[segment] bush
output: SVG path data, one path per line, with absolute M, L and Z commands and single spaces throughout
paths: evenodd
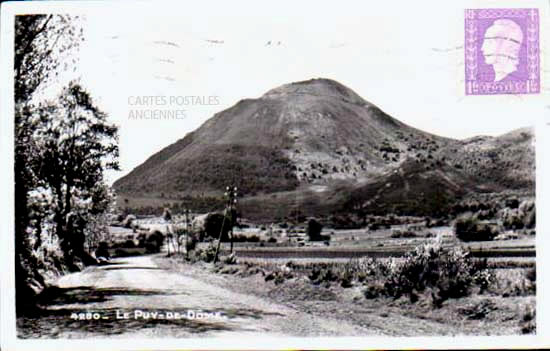
M 536 332 L 536 309 L 528 307 L 527 306 L 520 321 L 519 322 L 519 326 L 522 334 L 535 334 Z
M 314 284 L 327 283 L 334 282 L 338 280 L 338 275 L 329 267 L 323 268 L 319 268 L 315 267 L 311 272 L 308 277 Z
M 160 252 L 161 249 L 164 242 L 164 235 L 159 231 L 154 231 L 154 232 L 148 235 L 147 236 L 145 240 L 145 246 L 146 252 L 151 253 L 156 253 Z
M 480 222 L 477 217 L 471 214 L 466 214 L 456 219 L 455 224 L 455 234 L 460 240 L 465 241 L 486 241 L 493 240 L 498 233 L 490 224 Z
M 282 266 L 267 274 L 264 279 L 266 282 L 269 281 L 273 280 L 276 285 L 279 285 L 285 282 L 285 280 L 292 279 L 293 277 L 292 271 L 290 266 L 286 265 L 287 266 Z
M 199 249 L 195 251 L 195 254 L 196 258 L 205 262 L 213 262 L 216 252 L 216 247 L 215 245 L 211 243 L 204 249 Z
M 352 270 L 351 270 L 346 269 L 341 272 L 339 277 L 340 285 L 344 288 L 348 288 L 353 286 L 354 275 Z
M 103 257 L 108 259 L 110 256 L 108 249 L 108 245 L 107 242 L 103 241 L 99 243 L 98 247 L 95 252 L 95 254 L 96 258 Z
M 523 223 L 524 223 L 524 227 L 528 229 L 532 229 L 536 227 L 536 211 L 533 207 L 533 209 L 526 213 Z
M 502 211 L 501 212 L 501 217 L 504 229 L 510 229 L 514 230 L 521 229 L 524 227 L 524 222 L 522 217 L 518 210 L 512 210 L 507 208 Z
M 536 224 L 536 208 L 534 200 L 526 200 L 514 208 L 505 208 L 500 211 L 499 214 L 503 224 L 503 227 L 510 230 L 514 230 L 526 228 L 527 229 L 531 229 L 535 228 Z
M 147 233 L 143 232 L 141 232 L 137 235 L 138 245 L 136 246 L 143 248 L 145 247 L 147 237 Z
M 470 287 L 477 284 L 486 284 L 481 281 L 492 279 L 485 266 L 470 258 L 467 253 L 458 248 L 447 250 L 443 248 L 439 242 L 418 247 L 405 255 L 404 260 L 391 259 L 388 265 L 384 286 L 384 291 L 388 296 L 398 297 L 405 295 L 413 296 L 417 292 L 421 292 L 429 288 L 433 290 L 433 301 L 436 306 L 440 306 L 442 302 L 449 298 L 456 298 L 468 295 Z
M 522 214 L 523 222 L 525 228 L 531 229 L 535 228 L 536 224 L 536 208 L 535 201 L 531 200 L 526 200 L 521 203 L 518 208 L 518 211 Z

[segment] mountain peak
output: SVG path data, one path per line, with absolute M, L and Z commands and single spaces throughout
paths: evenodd
M 252 218 L 263 218 L 270 221 L 288 216 L 298 208 L 305 215 L 330 214 L 359 207 L 367 213 L 401 213 L 421 216 L 445 212 L 444 208 L 467 192 L 497 192 L 503 189 L 530 189 L 534 183 L 534 155 L 533 136 L 527 132 L 518 131 L 501 136 L 462 141 L 444 138 L 421 131 L 398 121 L 364 100 L 349 88 L 331 79 L 313 79 L 283 85 L 269 91 L 260 98 L 246 99 L 215 115 L 200 127 L 179 141 L 156 153 L 129 174 L 115 182 L 114 186 L 118 193 L 142 198 L 165 199 L 164 193 L 202 211 L 210 211 L 221 204 L 218 200 L 228 183 L 237 186 L 242 197 L 238 208 Z
M 365 105 L 368 103 L 352 90 L 344 85 L 334 80 L 325 78 L 316 78 L 313 79 L 286 84 L 270 90 L 261 97 L 266 98 L 280 98 L 292 95 L 308 95 L 322 97 L 331 97 L 340 99 L 350 103 L 361 105 Z

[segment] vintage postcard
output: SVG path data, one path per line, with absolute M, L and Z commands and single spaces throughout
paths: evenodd
M 1 341 L 4 350 L 47 349 L 240 349 L 491 348 L 550 347 L 549 219 L 550 138 L 550 17 L 548 1 L 422 1 L 266 2 L 209 0 L 198 2 L 142 1 L 32 1 L 1 4 L 1 84 L 0 155 L 2 164 Z

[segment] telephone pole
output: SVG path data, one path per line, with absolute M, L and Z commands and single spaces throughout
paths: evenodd
M 214 263 L 218 262 L 217 261 L 221 243 L 225 221 L 227 216 L 227 212 L 229 211 L 230 221 L 230 230 L 229 230 L 231 242 L 230 249 L 233 253 L 233 227 L 234 223 L 233 214 L 233 208 L 237 202 L 237 186 L 227 186 L 224 195 L 226 199 L 226 205 L 224 213 L 224 217 L 223 219 L 215 255 L 214 259 Z
M 186 230 L 186 243 L 185 247 L 186 251 L 186 258 L 189 258 L 189 234 L 190 236 L 189 227 L 189 209 L 186 208 L 184 211 L 185 216 Z

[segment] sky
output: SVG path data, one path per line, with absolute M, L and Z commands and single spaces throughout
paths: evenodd
M 110 121 L 119 125 L 122 172 L 109 173 L 110 183 L 138 166 L 154 153 L 182 138 L 216 113 L 233 105 L 241 99 L 259 97 L 267 91 L 283 84 L 314 78 L 331 78 L 345 85 L 392 116 L 412 126 L 438 135 L 460 139 L 478 135 L 498 135 L 520 127 L 533 125 L 550 111 L 543 101 L 549 97 L 547 87 L 540 95 L 464 96 L 464 8 L 468 8 L 468 2 L 419 1 L 414 3 L 389 1 L 379 2 L 341 2 L 338 6 L 311 2 L 247 2 L 245 6 L 238 6 L 238 2 L 216 2 L 206 1 L 169 7 L 140 3 L 103 7 L 97 6 L 77 10 L 85 16 L 83 23 L 85 39 L 80 48 L 78 66 L 74 75 L 79 76 L 99 107 L 109 114 Z M 155 112 L 177 114 L 177 119 L 138 119 L 133 116 Z M 543 58 L 543 84 L 548 71 L 548 63 Z M 547 24 L 541 20 L 541 35 L 547 35 Z M 543 57 L 546 51 L 544 36 L 541 40 Z M 527 7 L 535 2 L 525 0 L 520 6 Z M 192 95 L 201 97 L 191 102 Z

